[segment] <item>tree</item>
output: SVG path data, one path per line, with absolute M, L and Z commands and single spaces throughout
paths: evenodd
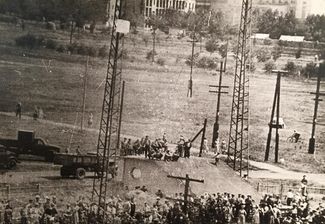
M 256 13 L 257 18 L 256 19 L 256 27 L 259 33 L 266 33 L 270 34 L 270 38 L 278 39 L 281 35 L 293 35 L 297 34 L 298 29 L 297 26 L 298 22 L 293 11 L 288 12 L 284 15 L 279 15 L 281 14 L 277 11 L 273 11 L 270 9 L 262 13 Z
M 217 50 L 218 50 L 218 44 L 214 38 L 211 38 L 205 43 L 205 47 L 207 51 L 211 54 Z
M 286 64 L 284 69 L 288 71 L 289 75 L 295 75 L 297 71 L 298 68 L 297 67 L 294 62 L 287 62 L 287 64 Z
M 264 70 L 268 73 L 271 73 L 272 71 L 272 70 L 276 69 L 276 66 L 273 60 L 270 60 L 266 62 L 264 66 Z
M 311 38 L 314 41 L 325 41 L 325 34 L 324 30 L 325 24 L 325 15 L 311 15 L 306 18 L 306 22 L 305 23 L 307 27 L 308 31 L 309 34 L 310 32 Z

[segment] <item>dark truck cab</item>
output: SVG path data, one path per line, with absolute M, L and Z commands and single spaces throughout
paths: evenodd
M 19 161 L 18 162 L 17 156 L 16 154 L 7 150 L 7 147 L 0 145 L 0 166 L 8 169 L 12 169 L 16 167 L 16 165 Z
M 60 152 L 60 147 L 46 143 L 46 141 L 40 138 L 36 138 L 35 136 L 35 132 L 31 131 L 19 130 L 18 133 L 18 138 L 16 139 L 0 139 L 0 144 L 6 147 L 7 149 L 8 150 L 17 154 L 23 154 L 39 156 L 43 157 L 46 160 L 44 161 L 53 162 L 54 157 L 54 154 Z

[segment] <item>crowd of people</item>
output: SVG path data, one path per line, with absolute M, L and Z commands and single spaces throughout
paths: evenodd
M 180 136 L 180 140 L 177 143 L 176 149 L 169 148 L 165 132 L 162 138 L 156 138 L 155 140 L 151 140 L 148 136 L 143 137 L 140 141 L 140 139 L 135 140 L 133 143 L 131 139 L 124 138 L 124 139 L 121 143 L 121 154 L 125 156 L 130 155 L 143 155 L 147 158 L 168 161 L 177 161 L 179 157 L 190 158 L 190 150 L 192 146 L 192 143 L 190 139 L 186 140 L 183 136 Z
M 57 200 L 55 196 L 42 198 L 38 195 L 19 209 L 20 216 L 18 220 L 13 218 L 13 209 L 10 201 L 0 202 L 0 223 L 10 224 L 14 223 L 27 224 L 57 224 L 93 224 L 97 223 L 118 224 L 207 224 L 218 223 L 223 224 L 234 223 L 243 224 L 247 223 L 256 224 L 321 224 L 325 223 L 325 208 L 321 202 L 316 210 L 311 208 L 308 197 L 303 187 L 301 192 L 294 192 L 290 189 L 283 201 L 279 196 L 271 195 L 266 195 L 257 203 L 250 195 L 223 193 L 210 194 L 206 193 L 200 196 L 189 195 L 185 204 L 185 198 L 183 193 L 177 193 L 171 197 L 166 198 L 163 192 L 159 189 L 154 195 L 149 193 L 147 188 L 144 186 L 133 191 L 133 195 L 122 199 L 119 195 L 107 197 L 104 208 L 100 210 L 99 214 L 105 214 L 104 221 L 99 222 L 97 216 L 99 207 L 94 203 L 92 203 L 81 196 L 74 202 L 65 204 L 57 209 Z M 152 200 L 144 200 L 136 196 L 142 194 L 150 195 Z

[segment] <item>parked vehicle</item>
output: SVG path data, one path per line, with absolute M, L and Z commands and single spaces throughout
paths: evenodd
M 72 176 L 78 179 L 82 179 L 86 176 L 86 172 L 90 172 L 101 173 L 101 168 L 97 161 L 97 155 L 95 154 L 83 154 L 61 153 L 57 153 L 59 154 L 55 154 L 54 160 L 54 164 L 61 165 L 62 165 L 60 172 L 61 177 L 67 178 L 68 177 Z M 109 162 L 109 164 L 108 173 L 112 176 L 110 177 L 114 177 L 116 174 L 117 169 L 115 165 L 115 162 L 111 161 L 113 162 Z
M 16 167 L 17 163 L 19 162 L 16 154 L 12 152 L 8 151 L 6 147 L 2 145 L 0 145 L 0 166 L 8 169 L 12 169 Z
M 44 139 L 35 137 L 35 132 L 31 131 L 19 130 L 17 139 L 0 139 L 0 144 L 4 146 L 10 151 L 16 153 L 17 155 L 24 154 L 40 156 L 46 159 L 44 161 L 53 162 L 54 156 L 55 153 L 59 153 L 61 149 L 57 146 L 48 144 Z

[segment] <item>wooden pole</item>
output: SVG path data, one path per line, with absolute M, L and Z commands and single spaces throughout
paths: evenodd
M 202 136 L 200 148 L 199 157 L 203 156 L 202 155 L 203 148 L 205 136 L 206 131 L 207 119 L 205 119 L 204 122 L 204 126 L 202 130 Z
M 85 71 L 85 73 L 83 77 L 83 91 L 82 108 L 81 125 L 81 130 L 83 130 L 84 122 L 84 118 L 86 103 L 86 99 L 87 83 L 88 70 L 89 56 L 87 56 L 86 66 Z

